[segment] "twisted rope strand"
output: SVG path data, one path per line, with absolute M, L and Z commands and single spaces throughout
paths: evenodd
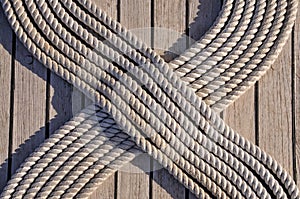
M 147 149 L 151 151 L 150 152 L 154 149 Z M 164 159 L 168 159 L 164 156 L 163 155 Z M 186 177 L 188 176 L 184 175 L 185 178 L 188 178 Z M 160 156 L 163 154 L 159 153 Z M 171 162 L 167 163 L 170 164 L 171 164 Z M 144 139 L 141 141 L 144 141 L 145 143 Z M 176 167 L 175 167 L 175 169 L 178 168 Z M 150 146 L 149 143 L 148 146 Z M 173 169 L 174 167 L 175 166 L 172 167 Z M 38 50 L 37 52 L 39 52 Z M 17 6 L 18 6 L 18 5 L 17 4 Z M 17 10 L 18 10 L 18 9 L 17 8 Z M 104 105 L 105 105 L 105 104 L 104 103 Z M 109 107 L 108 106 L 108 108 L 109 108 Z M 146 143 L 147 143 L 148 142 L 146 142 Z M 197 186 L 196 187 L 197 189 Z M 198 192 L 199 192 L 199 191 L 198 190 Z M 205 194 L 204 193 L 204 195 L 205 195 Z M 175 171 L 176 171 L 176 170 L 175 170 Z

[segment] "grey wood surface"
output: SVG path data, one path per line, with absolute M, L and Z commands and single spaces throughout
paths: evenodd
M 7 181 L 26 157 L 45 139 L 74 114 L 91 102 L 82 94 L 38 63 L 15 37 L 0 9 L 0 121 L 0 193 Z M 298 18 L 291 37 L 277 61 L 262 79 L 252 88 L 221 114 L 230 126 L 245 137 L 260 146 L 278 160 L 295 179 L 300 185 L 300 56 L 299 52 L 300 44 L 300 16 L 298 12 Z M 111 16 L 117 19 L 124 25 L 135 32 L 147 43 L 156 49 L 165 59 L 170 60 L 204 34 L 213 23 L 222 5 L 221 0 L 93 0 Z M 143 166 L 136 167 L 132 165 L 125 169 L 119 171 L 98 188 L 91 198 L 114 198 L 118 199 L 137 198 L 195 198 L 169 174 L 150 158 L 144 155 L 137 163 L 143 161 Z M 163 34 L 150 30 L 151 26 L 159 29 Z

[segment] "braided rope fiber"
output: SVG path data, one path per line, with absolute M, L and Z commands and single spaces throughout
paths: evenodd
M 144 43 L 88 0 L 1 0 L 4 11 L 16 35 L 39 61 L 95 101 L 95 105 L 86 108 L 64 125 L 38 148 L 22 165 L 6 186 L 0 198 L 86 198 L 110 175 L 143 151 L 152 156 L 180 182 L 199 198 L 300 198 L 299 191 L 292 178 L 278 163 L 258 147 L 246 140 L 227 126 L 217 113 L 225 108 L 247 90 L 267 71 L 278 55 L 289 35 L 296 15 L 298 0 L 225 0 L 222 10 L 211 29 L 197 42 L 171 62 L 167 63 Z

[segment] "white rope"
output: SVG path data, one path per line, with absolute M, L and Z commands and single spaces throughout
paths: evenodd
M 294 20 L 298 1 L 227 1 L 214 27 L 197 43 L 168 65 L 154 52 L 119 24 L 97 8 L 89 1 L 51 0 L 47 2 L 43 0 L 32 1 L 10 0 L 2 0 L 2 5 L 10 23 L 20 39 L 39 61 L 96 101 L 103 109 L 96 106 L 83 110 L 81 114 L 72 119 L 78 126 L 69 127 L 69 123 L 64 126 L 48 141 L 24 163 L 2 193 L 1 198 L 30 197 L 87 197 L 91 191 L 124 163 L 132 160 L 138 152 L 135 144 L 152 156 L 177 179 L 199 197 L 242 198 L 299 198 L 299 192 L 291 177 L 269 156 L 248 141 L 232 131 L 215 112 L 196 96 L 195 92 L 217 111 L 221 110 L 245 91 L 270 67 L 286 40 Z M 95 33 L 109 41 L 109 45 L 105 44 L 95 36 Z M 182 76 L 194 90 L 188 87 L 177 75 Z M 102 129 L 97 128 L 102 124 L 109 125 Z M 94 116 L 90 111 L 95 108 L 97 110 Z M 125 54 L 130 60 L 124 57 L 121 53 Z M 72 139 L 79 142 L 70 143 Z

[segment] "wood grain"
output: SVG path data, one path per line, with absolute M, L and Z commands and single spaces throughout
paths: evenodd
M 194 42 L 198 41 L 209 29 L 213 24 L 221 8 L 222 4 L 222 2 L 218 0 L 205 0 L 201 1 L 197 0 L 188 0 L 186 5 L 187 7 L 186 9 L 188 13 L 187 14 L 187 19 L 186 23 L 187 25 L 187 29 L 186 33 L 188 37 L 187 47 L 191 46 Z M 187 194 L 188 190 L 186 188 L 186 198 L 193 199 L 197 197 L 195 195 L 191 193 Z
M 12 157 L 11 173 L 14 173 L 27 156 L 45 139 L 45 129 L 46 107 L 46 77 L 47 71 L 45 67 L 35 60 L 32 56 L 18 40 L 16 46 L 16 55 L 14 73 L 14 88 L 13 92 L 14 100 L 13 106 L 12 135 Z
M 71 118 L 73 114 L 72 111 L 72 86 L 60 77 L 53 73 L 49 74 L 51 75 L 48 74 L 48 84 L 50 84 L 50 89 L 48 89 L 49 95 L 49 99 L 48 97 L 49 103 L 49 134 L 53 133 L 61 126 Z
M 95 191 L 90 195 L 90 199 L 98 199 L 102 198 L 105 199 L 116 198 L 115 195 L 115 191 L 116 193 L 117 188 L 114 183 L 115 177 L 115 175 L 111 175 L 102 185 L 98 187 L 96 191 Z
M 291 70 L 292 66 L 291 59 L 292 55 L 291 48 L 291 39 L 289 39 L 282 52 L 266 75 L 262 77 L 258 84 L 259 85 L 258 89 L 259 118 L 258 145 L 278 161 L 291 175 L 293 174 L 292 139 L 292 108 L 291 103 L 292 99 L 291 78 Z
M 1 87 L 0 98 L 0 124 L 1 128 L 0 135 L 0 174 L 1 178 L 0 183 L 0 192 L 4 187 L 7 180 L 8 175 L 8 167 L 9 159 L 8 161 L 9 147 L 9 140 L 10 118 L 10 109 L 11 105 L 10 101 L 11 91 L 11 77 L 12 59 L 10 55 L 12 54 L 12 45 L 13 35 L 11 29 L 1 28 L 0 31 L 0 52 L 1 56 L 0 61 L 0 83 Z M 2 11 L 0 8 L 0 27 L 8 27 L 8 24 Z
M 151 25 L 151 4 L 150 0 L 146 0 L 142 1 L 138 0 L 120 0 L 120 23 L 133 32 L 137 33 L 138 37 L 145 41 L 149 46 L 151 38 L 151 31 L 149 28 Z M 126 166 L 127 169 L 123 168 L 122 171 L 117 172 L 117 178 L 118 185 L 117 198 L 130 198 L 134 199 L 145 198 L 145 199 L 149 198 L 149 176 L 147 172 L 146 168 L 132 167 L 134 166 L 128 167 Z M 144 163 L 149 169 L 150 161 L 148 154 L 147 155 L 139 156 L 134 160 L 138 163 L 144 162 Z
M 97 189 L 90 197 L 92 199 L 106 198 L 105 199 L 111 198 L 115 198 L 117 192 L 116 179 L 115 175 L 112 175 L 102 184 Z M 118 12 L 117 0 L 95 0 L 96 5 L 104 11 L 109 15 L 117 20 Z M 91 103 L 91 100 L 86 97 L 85 98 L 85 106 Z
M 224 119 L 229 126 L 244 137 L 249 140 L 253 143 L 255 143 L 255 105 L 254 88 L 251 88 L 224 111 Z
M 293 110 L 294 124 L 294 130 L 293 128 L 294 134 L 293 139 L 295 139 L 294 142 L 294 155 L 293 153 L 294 159 L 294 178 L 296 181 L 299 188 L 300 188 L 300 52 L 299 54 L 300 48 L 300 16 L 299 5 L 298 7 L 297 18 L 293 32 L 293 42 L 294 40 L 293 47 L 293 72 L 294 86 L 293 95 L 294 99 L 293 103 L 294 112 Z
M 187 0 L 187 23 L 188 29 L 187 33 L 190 39 L 189 44 L 190 45 L 201 38 L 209 29 L 213 24 L 219 13 L 221 9 L 222 3 L 220 0 Z
M 154 49 L 168 61 L 172 60 L 186 48 L 186 38 L 179 39 L 184 35 L 186 30 L 186 2 L 181 0 L 168 0 L 162 1 L 158 0 L 154 0 L 153 20 L 154 20 L 153 24 L 155 28 L 153 39 L 153 45 Z M 169 174 L 167 170 L 154 167 L 152 187 L 152 198 L 158 198 L 185 198 L 185 187 L 182 185 Z M 176 45 L 172 44 L 176 42 Z

